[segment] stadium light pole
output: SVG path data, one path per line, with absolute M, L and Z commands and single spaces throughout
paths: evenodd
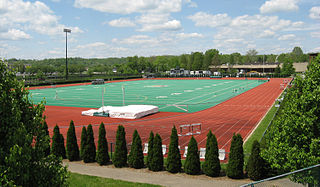
M 66 34 L 66 81 L 68 78 L 68 67 L 67 52 L 67 33 L 71 33 L 71 29 L 65 29 L 63 30 Z

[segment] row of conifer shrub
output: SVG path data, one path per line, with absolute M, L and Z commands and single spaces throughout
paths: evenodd
M 85 163 L 96 162 L 100 165 L 106 165 L 112 163 L 115 167 L 119 168 L 128 166 L 137 169 L 146 167 L 152 171 L 159 171 L 166 170 L 171 173 L 184 172 L 191 175 L 197 175 L 203 173 L 208 176 L 217 177 L 221 175 L 221 167 L 219 158 L 218 145 L 216 137 L 210 130 L 207 135 L 205 159 L 201 167 L 197 142 L 193 136 L 191 138 L 189 142 L 187 156 L 182 170 L 182 167 L 178 136 L 175 126 L 173 126 L 170 138 L 169 150 L 165 167 L 162 151 L 162 140 L 159 134 L 154 135 L 151 130 L 148 142 L 148 152 L 145 164 L 141 139 L 137 130 L 134 131 L 130 153 L 128 155 L 127 145 L 125 137 L 126 135 L 124 127 L 119 124 L 116 135 L 115 151 L 111 162 L 108 152 L 108 143 L 106 137 L 105 127 L 103 123 L 100 124 L 97 151 L 94 141 L 93 129 L 91 124 L 82 128 L 80 150 L 79 150 L 73 121 L 71 121 L 67 134 L 66 149 L 64 143 L 64 137 L 60 133 L 57 124 L 54 128 L 52 139 L 51 153 L 60 157 L 67 158 L 71 161 L 76 161 L 82 159 Z M 243 140 L 240 134 L 234 134 L 232 138 L 228 165 L 227 163 L 226 175 L 231 178 L 236 179 L 240 179 L 244 177 L 244 163 Z M 248 161 L 245 171 L 250 179 L 259 180 L 266 177 L 265 163 L 260 154 L 260 146 L 258 141 L 254 141 L 252 149 L 252 152 Z M 50 153 L 50 149 L 46 152 Z

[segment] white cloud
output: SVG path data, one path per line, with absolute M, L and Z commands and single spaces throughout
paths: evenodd
M 117 1 L 111 0 L 75 0 L 74 6 L 80 8 L 90 8 L 98 11 L 112 13 L 122 14 L 141 13 L 151 12 L 156 13 L 175 12 L 179 12 L 181 9 L 182 0 L 115 0 Z
M 141 24 L 141 28 L 137 30 L 140 31 L 145 32 L 148 31 L 174 31 L 181 30 L 182 28 L 180 21 L 175 19 L 171 19 L 169 13 L 161 14 L 147 13 L 149 14 L 144 14 L 138 17 L 136 17 L 136 22 L 140 24 Z
M 309 17 L 313 19 L 320 19 L 320 6 L 316 7 L 312 7 L 309 11 L 310 12 Z
M 304 22 L 300 21 L 294 22 L 285 19 L 281 19 L 277 16 L 255 15 L 245 15 L 239 16 L 232 18 L 226 14 L 222 15 L 222 14 L 213 15 L 206 13 L 201 12 L 188 17 L 194 21 L 196 26 L 201 26 L 214 27 L 216 31 L 213 38 L 214 47 L 219 49 L 225 52 L 235 52 L 230 50 L 236 50 L 244 52 L 249 49 L 255 48 L 259 44 L 260 46 L 261 39 L 266 38 L 279 38 L 285 41 L 284 39 L 289 40 L 291 35 L 285 36 L 278 36 L 283 32 L 287 32 L 291 30 L 300 30 L 304 28 Z M 218 19 L 219 16 L 222 19 Z
M 189 38 L 203 38 L 203 35 L 198 33 L 179 33 L 178 32 L 177 37 L 182 39 Z
M 171 20 L 164 23 L 158 24 L 148 24 L 141 26 L 143 27 L 138 30 L 144 32 L 149 31 L 174 31 L 181 30 L 182 28 L 180 21 L 176 20 Z
M 30 35 L 20 30 L 15 29 L 11 29 L 9 30 L 7 31 L 9 32 L 0 32 L 0 39 L 7 40 L 15 40 L 26 39 L 30 39 L 31 37 Z
M 299 0 L 268 0 L 270 1 L 266 1 L 260 8 L 260 13 L 264 14 L 269 13 L 281 12 L 290 11 L 297 11 L 299 8 L 297 4 L 298 4 Z
M 260 38 L 262 38 L 273 37 L 275 34 L 275 32 L 267 29 L 268 30 L 265 30 L 257 36 Z
M 32 37 L 26 33 L 31 30 L 44 35 L 50 35 L 61 34 L 65 26 L 59 23 L 59 17 L 55 15 L 53 11 L 45 4 L 42 2 L 37 1 L 33 2 L 29 1 L 25 2 L 21 0 L 1 0 L 0 5 L 0 15 L 1 13 L 0 21 L 2 36 L 5 35 L 2 33 L 7 33 L 6 38 L 0 38 L 1 39 L 11 39 L 15 40 L 20 39 L 28 39 Z M 83 31 L 77 27 L 70 27 L 75 33 Z
M 190 0 L 184 0 L 184 1 L 188 6 L 189 7 L 194 8 L 198 7 L 197 3 L 194 2 Z
M 227 14 L 218 14 L 214 15 L 203 12 L 198 12 L 195 14 L 187 17 L 190 19 L 194 22 L 196 26 L 203 26 L 216 27 L 226 25 L 230 23 L 231 19 Z
M 292 40 L 296 38 L 297 37 L 293 34 L 287 34 L 285 35 L 280 35 L 282 36 L 278 37 L 278 40 Z
M 131 18 L 121 18 L 113 20 L 112 20 L 108 22 L 109 25 L 115 27 L 134 27 L 135 25 L 136 24 L 129 19 Z
M 114 43 L 128 44 L 130 45 L 135 44 L 133 45 L 142 44 L 155 44 L 159 42 L 158 40 L 147 35 L 135 35 L 131 36 L 127 38 L 121 39 L 122 40 L 116 39 L 116 38 L 111 41 Z

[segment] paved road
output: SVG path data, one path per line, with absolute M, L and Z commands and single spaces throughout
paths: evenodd
M 230 187 L 238 186 L 251 182 L 248 180 L 233 180 L 226 177 L 212 178 L 208 177 L 204 175 L 193 176 L 182 173 L 175 174 L 171 174 L 165 171 L 159 172 L 152 172 L 147 169 L 118 168 L 116 168 L 112 165 L 106 166 L 99 166 L 97 163 L 85 164 L 81 161 L 75 162 L 69 162 L 64 159 L 64 164 L 68 166 L 68 170 L 75 173 L 83 174 L 87 175 L 96 176 L 121 180 L 127 181 L 144 183 L 155 184 L 163 186 L 188 187 L 188 186 L 193 187 L 198 186 L 204 187 L 208 186 L 212 187 L 214 186 L 225 187 L 223 186 Z

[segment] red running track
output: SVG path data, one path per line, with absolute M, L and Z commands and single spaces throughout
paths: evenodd
M 159 133 L 162 138 L 163 144 L 169 145 L 171 130 L 174 124 L 178 129 L 179 125 L 195 123 L 202 123 L 202 130 L 200 135 L 194 135 L 198 143 L 198 147 L 205 147 L 206 141 L 206 135 L 210 129 L 217 137 L 219 149 L 225 149 L 228 153 L 233 133 L 240 133 L 243 138 L 246 139 L 273 104 L 275 100 L 282 92 L 279 85 L 284 82 L 282 78 L 274 78 L 263 84 L 222 103 L 211 108 L 201 111 L 193 113 L 180 113 L 162 112 L 139 119 L 134 120 L 122 119 L 116 119 L 100 117 L 95 117 L 81 116 L 81 111 L 88 109 L 86 108 L 51 106 L 46 106 L 45 114 L 51 136 L 54 125 L 58 124 L 60 128 L 60 132 L 66 137 L 68 127 L 71 119 L 74 121 L 76 128 L 76 133 L 79 145 L 82 126 L 93 125 L 95 139 L 96 143 L 98 139 L 98 129 L 101 122 L 105 124 L 108 142 L 115 142 L 115 137 L 118 124 L 125 126 L 127 143 L 131 143 L 133 131 L 137 129 L 141 137 L 143 143 L 147 142 L 151 130 L 155 133 Z M 183 149 L 188 143 L 191 136 L 183 136 L 179 138 L 179 144 Z

